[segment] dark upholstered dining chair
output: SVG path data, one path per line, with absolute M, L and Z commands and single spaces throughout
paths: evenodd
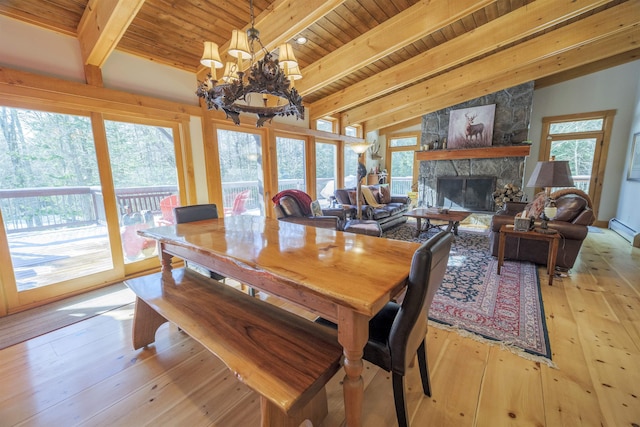
M 392 373 L 393 391 L 397 418 L 399 427 L 408 427 L 407 413 L 404 389 L 404 376 L 417 352 L 423 390 L 426 396 L 431 396 L 431 391 L 426 351 L 426 338 L 429 307 L 437 290 L 441 284 L 446 270 L 453 236 L 450 232 L 442 231 L 423 244 L 415 252 L 413 256 L 405 295 L 401 304 L 390 302 L 375 316 L 369 321 L 369 337 L 364 349 L 363 358 L 385 370 Z M 336 326 L 323 319 L 317 319 L 319 323 Z
M 198 205 L 192 205 L 177 207 L 173 209 L 176 224 L 186 223 L 210 219 L 217 219 L 218 215 L 217 206 L 214 204 L 200 204 Z M 224 280 L 225 277 L 209 270 L 209 277 L 217 280 Z
M 174 215 L 176 224 L 192 222 L 210 219 L 217 219 L 218 215 L 217 206 L 214 204 L 201 204 L 197 205 L 182 206 L 174 208 Z M 220 281 L 225 279 L 225 277 L 215 272 L 209 270 L 209 277 Z M 248 286 L 248 294 L 255 297 L 255 290 Z

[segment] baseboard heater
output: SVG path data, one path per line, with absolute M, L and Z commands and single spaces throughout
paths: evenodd
M 640 247 L 640 232 L 633 229 L 616 218 L 612 218 L 609 222 L 608 228 L 614 231 L 627 240 L 635 247 Z

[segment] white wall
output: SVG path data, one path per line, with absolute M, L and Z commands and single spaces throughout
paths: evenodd
M 85 82 L 83 65 L 78 40 L 74 37 L 62 35 L 14 20 L 0 15 L 0 65 L 43 75 L 79 82 Z
M 543 117 L 606 110 L 617 110 L 614 121 L 603 183 L 601 199 L 597 221 L 607 221 L 617 215 L 622 180 L 626 173 L 627 158 L 629 151 L 629 133 L 636 114 L 636 129 L 640 129 L 640 122 L 637 118 L 638 112 L 638 97 L 640 69 L 640 60 L 629 63 L 534 91 L 534 95 L 530 129 L 530 138 L 533 142 L 529 159 L 534 161 L 527 161 L 525 173 L 525 183 L 529 179 L 538 158 Z M 640 193 L 634 185 L 637 199 Z
M 627 180 L 627 176 L 630 162 L 633 139 L 634 134 L 640 133 L 640 83 L 638 83 L 637 88 L 635 102 L 632 111 L 631 124 L 627 139 L 628 143 L 626 154 L 626 159 L 625 166 L 620 181 L 620 186 L 619 197 L 615 217 L 623 223 L 640 233 L 640 214 L 637 208 L 640 195 L 640 181 L 631 181 Z M 640 70 L 636 70 L 635 79 L 640 82 Z M 640 135 L 638 138 L 640 144 Z
M 103 80 L 104 87 L 163 99 L 191 105 L 198 105 L 198 99 L 195 94 L 197 82 L 196 74 L 161 64 L 125 53 L 113 51 L 102 68 Z

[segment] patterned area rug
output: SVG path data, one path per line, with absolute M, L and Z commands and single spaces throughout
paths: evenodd
M 471 335 L 477 339 L 500 345 L 522 356 L 551 365 L 551 356 L 536 266 L 530 263 L 505 261 L 499 276 L 496 272 L 497 260 L 490 255 L 488 234 L 460 230 L 453 243 L 443 284 L 436 294 L 428 315 L 434 326 L 456 329 L 464 335 Z M 422 233 L 418 238 L 414 237 L 415 223 L 409 222 L 384 233 L 383 237 L 416 242 L 423 242 L 437 233 L 437 229 Z

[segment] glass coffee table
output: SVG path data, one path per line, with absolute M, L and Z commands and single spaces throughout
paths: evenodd
M 417 222 L 415 236 L 419 236 L 421 232 L 426 231 L 432 228 L 441 228 L 444 224 L 433 224 L 431 220 L 443 221 L 447 222 L 447 227 L 446 231 L 453 231 L 454 235 L 458 236 L 458 224 L 472 214 L 468 211 L 460 211 L 446 210 L 435 208 L 416 208 L 404 214 L 405 216 L 415 218 Z M 422 220 L 426 220 L 423 228 Z

